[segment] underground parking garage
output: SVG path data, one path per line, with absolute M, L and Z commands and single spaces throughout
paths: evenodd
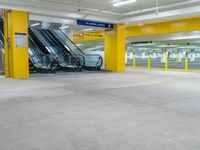
M 199 8 L 200 2 L 192 0 L 187 1 L 179 0 L 168 1 L 158 0 L 129 0 L 123 1 L 105 0 L 100 2 L 92 0 L 86 1 L 82 0 L 76 1 L 61 0 L 57 1 L 28 1 L 22 0 L 14 2 L 9 2 L 5 0 L 0 0 L 1 15 L 0 26 L 0 150 L 27 150 L 31 149 L 52 150 L 56 149 L 85 150 L 130 150 L 134 149 L 143 150 L 200 150 L 199 142 L 200 128 L 199 110 L 200 106 L 199 98 L 200 64 L 200 27 Z

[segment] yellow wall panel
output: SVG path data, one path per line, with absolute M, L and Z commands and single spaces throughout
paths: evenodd
M 191 31 L 200 30 L 200 17 L 196 18 L 184 19 L 178 20 L 165 22 L 157 23 L 148 24 L 141 27 L 137 26 L 133 26 L 129 27 L 126 28 L 126 35 L 127 37 L 140 36 L 148 35 L 159 34 L 175 33 L 178 32 L 187 32 Z

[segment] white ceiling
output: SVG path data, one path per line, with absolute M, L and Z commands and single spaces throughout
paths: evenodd
M 149 41 L 158 42 L 167 43 L 165 44 L 170 43 L 170 44 L 173 43 L 185 44 L 190 43 L 194 44 L 196 43 L 200 44 L 200 31 L 193 31 L 189 32 L 175 33 L 165 34 L 151 35 L 135 37 L 129 37 L 127 40 L 128 43 L 135 42 Z
M 62 30 L 66 32 L 73 33 L 84 32 L 85 29 L 91 29 L 91 31 L 86 31 L 89 32 L 104 31 L 102 28 L 94 27 L 81 26 L 77 25 L 70 24 L 64 23 L 58 23 L 46 21 L 43 20 L 43 21 L 30 20 L 29 23 L 29 27 L 31 27 L 31 25 L 38 24 L 39 22 L 39 25 L 33 27 L 36 28 L 42 28 L 55 29 L 59 29 L 61 27 L 67 26 L 69 27 Z
M 131 47 L 144 48 L 144 47 L 147 48 L 151 49 L 152 48 L 179 48 L 183 47 L 188 48 L 193 48 L 197 47 L 200 48 L 200 31 L 191 31 L 193 32 L 175 33 L 167 34 L 153 35 L 149 36 L 133 37 L 127 39 L 127 46 Z M 152 42 L 148 44 L 142 43 L 146 41 Z M 142 44 L 132 44 L 130 43 L 135 43 L 133 42 L 139 42 Z
M 139 21 L 160 21 L 164 19 L 169 19 L 184 17 L 194 16 L 199 16 L 200 12 L 200 0 L 159 0 L 159 13 L 160 14 L 156 15 L 156 0 L 138 0 L 134 3 L 120 7 L 113 7 L 113 0 L 0 0 L 0 8 L 16 9 L 30 11 L 30 19 L 33 20 L 48 21 L 60 23 L 75 24 L 75 20 L 79 18 L 80 19 L 84 19 L 115 23 L 125 23 L 129 24 L 136 23 Z
M 49 22 L 49 28 L 58 28 L 64 25 L 69 25 L 71 30 L 78 32 L 89 27 L 84 27 L 76 26 L 76 19 L 86 19 L 90 20 L 106 22 L 115 23 L 125 23 L 129 25 L 135 24 L 139 22 L 152 22 L 159 21 L 172 20 L 175 18 L 185 18 L 193 16 L 200 16 L 200 0 L 158 0 L 159 4 L 158 9 L 160 13 L 156 14 L 156 0 L 138 0 L 134 3 L 120 7 L 113 7 L 113 0 L 0 0 L 0 9 L 11 9 L 24 10 L 30 12 L 30 24 L 39 22 L 43 25 L 48 25 Z M 189 33 L 182 33 L 161 35 L 151 36 L 146 36 L 128 39 L 128 44 L 132 41 L 140 41 L 151 40 L 157 43 L 167 44 L 168 43 L 182 44 L 191 43 L 200 46 L 200 31 Z M 97 41 L 94 43 L 80 43 L 87 48 L 87 45 L 102 45 L 102 41 Z M 94 30 L 99 30 L 98 28 L 94 28 Z M 158 38 L 161 41 L 157 41 Z

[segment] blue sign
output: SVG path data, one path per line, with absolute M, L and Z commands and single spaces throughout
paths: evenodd
M 110 28 L 110 29 L 114 28 L 114 24 L 105 23 L 92 21 L 82 20 L 77 20 L 77 25 L 90 26 L 104 28 Z

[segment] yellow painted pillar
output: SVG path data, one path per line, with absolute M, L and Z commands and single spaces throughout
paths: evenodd
M 29 78 L 29 69 L 28 48 L 28 14 L 27 12 L 12 10 L 4 10 L 4 33 L 5 53 L 5 77 L 9 78 L 20 79 L 25 79 Z
M 149 55 L 148 60 L 148 68 L 150 71 L 151 67 L 151 59 Z
M 188 60 L 188 56 L 186 56 L 185 61 L 185 70 L 187 73 L 189 64 Z
M 105 36 L 105 68 L 106 70 L 110 70 L 116 72 L 124 72 L 125 70 L 125 49 L 126 41 L 125 30 L 125 26 L 122 24 L 117 24 L 114 29 L 110 31 L 106 31 Z

